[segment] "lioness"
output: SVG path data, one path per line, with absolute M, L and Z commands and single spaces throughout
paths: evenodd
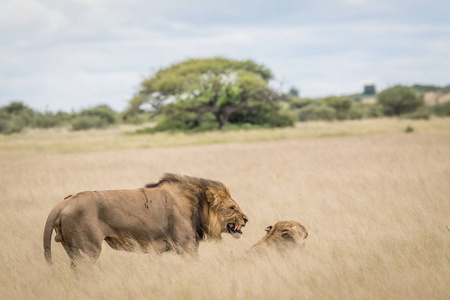
M 51 238 L 54 227 L 56 233 L 55 242 L 61 242 L 69 257 L 73 266 L 79 258 L 87 257 L 94 261 L 99 257 L 103 239 L 114 249 L 129 251 L 153 251 L 162 252 L 174 250 L 179 253 L 196 254 L 199 242 L 205 238 L 220 239 L 221 233 L 228 232 L 235 238 L 239 238 L 248 219 L 239 206 L 231 197 L 229 191 L 222 183 L 206 179 L 170 174 L 165 174 L 158 183 L 148 184 L 145 188 L 126 190 L 88 191 L 68 196 L 50 212 L 44 229 L 44 251 L 47 262 L 51 264 Z
M 265 229 L 267 233 L 264 237 L 249 250 L 249 253 L 253 253 L 260 254 L 266 253 L 269 249 L 276 250 L 284 250 L 297 247 L 304 247 L 304 241 L 307 237 L 308 233 L 305 227 L 296 221 L 280 221 L 273 226 L 269 226 Z

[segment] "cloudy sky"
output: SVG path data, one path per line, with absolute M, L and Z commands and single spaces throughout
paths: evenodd
M 307 0 L 260 1 L 230 0 L 213 1 L 199 0 L 0 0 L 0 107 L 14 100 L 20 100 L 37 110 L 70 110 L 90 107 L 99 104 L 107 104 L 118 110 L 123 110 L 143 79 L 162 67 L 191 58 L 222 56 L 235 59 L 252 59 L 270 68 L 276 76 L 276 87 L 282 89 L 297 87 L 303 97 L 314 97 L 361 92 L 364 84 L 375 83 L 378 90 L 397 84 L 412 84 L 416 83 L 442 85 L 450 84 L 450 1 L 446 0 Z

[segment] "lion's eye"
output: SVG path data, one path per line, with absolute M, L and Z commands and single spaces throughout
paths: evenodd
M 235 206 L 231 206 L 230 209 L 235 210 L 237 208 Z

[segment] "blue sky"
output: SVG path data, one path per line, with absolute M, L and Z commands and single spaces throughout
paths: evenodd
M 222 56 L 235 59 L 252 59 L 270 68 L 275 74 L 274 88 L 288 90 L 292 85 L 300 90 L 301 96 L 312 97 L 361 92 L 364 84 L 375 83 L 378 90 L 397 84 L 409 85 L 416 83 L 442 85 L 450 84 L 450 0 L 408 1 L 329 0 L 321 1 L 243 1 L 170 0 L 166 1 L 114 0 L 0 0 L 0 107 L 14 100 L 20 100 L 37 110 L 76 110 L 106 103 L 117 110 L 123 110 L 143 79 L 162 67 L 191 58 Z

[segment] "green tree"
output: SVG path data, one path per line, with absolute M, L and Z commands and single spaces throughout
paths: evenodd
M 269 87 L 269 81 L 272 77 L 271 71 L 264 66 L 257 64 L 251 60 L 241 61 L 222 58 L 211 58 L 207 59 L 191 59 L 160 70 L 152 76 L 141 83 L 141 89 L 138 94 L 134 96 L 129 105 L 128 112 L 139 112 L 144 104 L 149 104 L 151 109 L 164 115 L 163 122 L 166 123 L 159 128 L 164 128 L 171 122 L 176 122 L 177 129 L 190 129 L 200 126 L 203 121 L 211 122 L 209 115 L 214 118 L 220 129 L 228 123 L 232 115 L 242 110 L 257 109 L 270 105 L 277 114 L 279 107 L 273 104 L 280 100 L 281 96 Z M 263 113 L 267 115 L 265 109 Z
M 399 115 L 412 112 L 414 111 L 423 105 L 423 100 L 416 95 L 413 90 L 407 87 L 403 86 L 394 86 L 396 87 L 389 88 L 383 91 L 377 95 L 377 101 L 382 107 L 384 114 L 388 116 Z

